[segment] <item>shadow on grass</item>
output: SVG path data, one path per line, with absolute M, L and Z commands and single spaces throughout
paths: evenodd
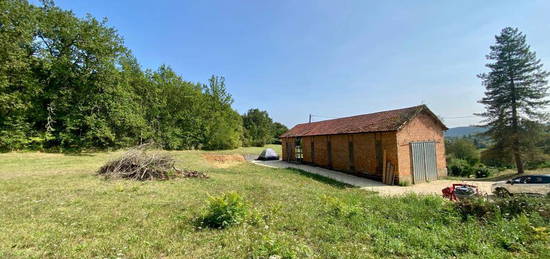
M 311 173 L 300 169 L 292 168 L 285 168 L 298 174 L 312 179 L 332 186 L 340 189 L 351 188 L 355 188 L 357 187 L 344 183 L 343 183 L 327 177 Z

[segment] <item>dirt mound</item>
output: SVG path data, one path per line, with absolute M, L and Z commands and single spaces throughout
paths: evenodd
M 166 180 L 179 177 L 190 178 L 190 177 L 201 178 L 209 178 L 206 174 L 196 171 L 188 171 L 179 169 L 175 167 L 175 159 L 169 154 L 157 151 L 147 151 L 147 149 L 140 146 L 136 148 L 131 149 L 125 153 L 119 158 L 108 162 L 98 170 L 98 174 L 103 176 L 106 178 L 119 178 L 139 180 Z
M 232 166 L 246 161 L 244 157 L 245 156 L 233 154 L 235 155 L 208 154 L 203 154 L 203 157 L 211 164 L 217 167 L 224 168 Z

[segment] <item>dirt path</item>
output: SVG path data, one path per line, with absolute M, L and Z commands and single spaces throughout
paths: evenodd
M 404 187 L 398 186 L 391 186 L 387 185 L 374 187 L 365 187 L 361 188 L 364 189 L 378 192 L 380 195 L 389 196 L 401 195 L 409 193 L 424 194 L 432 194 L 441 195 L 444 188 L 450 186 L 455 183 L 465 183 L 477 186 L 481 193 L 491 194 L 491 186 L 494 182 L 467 181 L 453 180 L 438 180 L 427 183 L 422 183 Z
M 323 176 L 367 190 L 377 192 L 381 195 L 386 196 L 390 196 L 403 195 L 408 193 L 441 195 L 443 188 L 451 186 L 454 183 L 466 183 L 478 186 L 480 192 L 490 194 L 491 192 L 491 185 L 495 182 L 487 181 L 472 181 L 450 180 L 440 180 L 403 187 L 386 185 L 380 182 L 364 178 L 351 175 L 336 171 L 323 168 L 300 164 L 289 163 L 284 161 L 279 160 L 277 161 L 250 161 L 255 164 L 276 168 L 294 168 L 306 171 L 315 174 Z

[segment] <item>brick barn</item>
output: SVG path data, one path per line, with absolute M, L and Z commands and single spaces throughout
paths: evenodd
M 436 179 L 447 174 L 446 169 L 444 138 L 444 132 L 448 128 L 424 105 L 406 108 L 309 123 L 298 124 L 281 136 L 282 146 L 282 159 L 288 161 L 315 165 L 382 181 L 389 184 L 408 183 L 414 184 Z

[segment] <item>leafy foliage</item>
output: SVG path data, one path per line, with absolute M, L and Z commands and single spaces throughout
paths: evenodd
M 258 109 L 250 109 L 246 114 L 242 115 L 243 120 L 244 134 L 243 138 L 245 146 L 256 146 L 261 147 L 269 143 L 280 144 L 279 136 L 288 131 L 288 128 L 282 124 L 277 122 L 273 122 L 266 110 L 265 112 Z
M 469 177 L 474 176 L 477 178 L 483 178 L 488 177 L 494 174 L 496 170 L 488 167 L 480 163 L 477 163 L 473 165 L 466 160 L 463 159 L 451 158 L 448 163 L 449 175 L 453 176 L 464 177 Z
M 258 109 L 250 109 L 247 113 L 243 115 L 244 139 L 244 144 L 247 146 L 263 146 L 268 143 L 272 143 L 273 133 L 273 122 L 266 111 L 261 111 Z
M 445 150 L 447 155 L 451 158 L 455 158 L 465 160 L 472 165 L 476 164 L 480 159 L 480 155 L 476 147 L 473 142 L 466 138 L 460 138 L 456 139 L 452 139 L 446 140 L 445 145 Z
M 237 193 L 233 192 L 229 192 L 216 197 L 214 196 L 209 197 L 207 213 L 199 220 L 201 225 L 212 228 L 224 228 L 242 223 L 247 215 L 248 207 L 241 196 Z
M 283 134 L 288 131 L 288 128 L 284 125 L 278 122 L 274 122 L 276 123 L 273 123 L 273 139 L 272 143 L 275 144 L 281 144 L 280 137 Z
M 488 200 L 485 198 L 474 198 L 461 200 L 455 204 L 456 209 L 464 218 L 473 217 L 480 219 L 487 220 L 497 218 L 505 218 L 510 219 L 523 214 L 529 215 L 536 214 L 546 218 L 546 220 L 550 219 L 550 199 L 547 197 L 531 197 L 524 195 L 514 195 L 516 196 L 496 198 L 493 200 Z
M 108 27 L 106 20 L 100 21 L 89 15 L 84 18 L 78 18 L 70 11 L 63 10 L 55 6 L 52 1 L 43 1 L 42 7 L 34 6 L 23 0 L 0 1 L 0 70 L 0 149 L 5 151 L 29 148 L 66 150 L 98 148 L 102 149 L 132 146 L 151 141 L 158 143 L 165 149 L 226 149 L 238 147 L 241 143 L 242 123 L 239 114 L 231 108 L 232 98 L 226 89 L 223 78 L 212 76 L 208 85 L 186 82 L 169 67 L 164 65 L 156 70 L 143 70 L 127 48 L 114 28 Z
M 495 62 L 485 65 L 492 71 L 478 75 L 486 88 L 485 97 L 478 101 L 486 106 L 486 112 L 479 114 L 486 118 L 484 126 L 489 128 L 486 134 L 492 138 L 495 142 L 492 148 L 494 151 L 511 153 L 519 173 L 523 173 L 524 162 L 527 153 L 540 152 L 539 148 L 534 144 L 541 139 L 541 122 L 546 123 L 549 115 L 543 111 L 550 101 L 546 99 L 548 95 L 547 77 L 549 73 L 543 70 L 541 62 L 526 42 L 526 37 L 516 28 L 507 27 L 502 30 L 501 34 L 496 36 L 496 44 L 491 46 L 487 59 Z

